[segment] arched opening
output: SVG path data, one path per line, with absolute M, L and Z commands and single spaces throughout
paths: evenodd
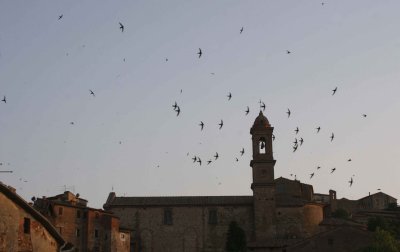
M 266 142 L 264 137 L 261 137 L 259 140 L 259 154 L 265 154 L 266 152 Z

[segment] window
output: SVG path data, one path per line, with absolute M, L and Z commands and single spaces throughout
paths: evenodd
M 76 237 L 80 237 L 80 229 L 77 228 L 76 231 Z
M 83 212 L 83 219 L 86 219 L 87 217 L 87 212 Z
M 77 210 L 77 215 L 76 216 L 77 218 L 81 218 L 81 214 L 80 210 Z
M 171 225 L 173 224 L 172 215 L 172 210 L 170 209 L 165 209 L 164 212 L 164 224 L 167 225 Z
M 96 229 L 95 228 L 94 233 L 95 238 L 98 238 L 99 234 L 98 230 Z
M 261 137 L 259 141 L 259 154 L 265 154 L 266 152 L 266 142 L 264 137 Z
M 209 218 L 208 222 L 209 224 L 213 224 L 214 225 L 218 223 L 218 218 L 217 211 L 216 209 L 212 209 L 210 210 L 209 211 Z
M 23 225 L 24 229 L 24 233 L 26 234 L 30 234 L 30 219 L 28 218 L 24 218 L 24 227 Z
M 58 209 L 58 214 L 59 216 L 63 215 L 63 209 L 64 208 L 60 207 Z

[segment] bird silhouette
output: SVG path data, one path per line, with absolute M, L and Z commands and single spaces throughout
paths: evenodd
M 201 167 L 202 162 L 200 158 L 198 157 L 197 161 Z
M 334 87 L 336 88 L 331 91 L 333 92 L 332 95 L 334 95 L 336 93 L 337 89 L 337 87 Z
M 243 31 L 244 29 L 243 26 L 240 30 L 240 35 Z
M 219 157 L 219 155 L 217 151 L 216 154 L 215 153 L 214 157 L 216 161 Z
M 299 131 L 299 128 L 297 126 L 295 130 L 294 130 L 297 135 Z
M 304 141 L 303 138 L 300 138 L 299 143 L 300 141 L 300 147 L 302 145 Z
M 352 161 L 352 160 L 351 158 L 346 161 L 350 162 Z
M 275 138 L 275 135 L 273 133 L 272 135 L 272 139 L 274 142 Z
M 330 138 L 332 142 L 334 138 L 334 133 L 333 132 Z
M 89 89 L 90 93 L 94 98 L 95 96 L 95 95 L 93 91 Z
M 317 170 L 321 168 L 320 166 L 317 166 Z
M 236 156 L 236 159 L 235 157 L 237 163 L 239 160 Z
M 223 120 L 221 120 L 221 122 L 217 125 L 221 126 L 219 128 L 220 130 L 223 126 Z
M 201 121 L 199 125 L 200 127 L 201 125 L 201 129 L 202 131 L 204 127 L 204 123 Z
M 63 18 L 63 14 L 59 16 L 58 19 L 59 20 Z
M 286 49 L 286 53 L 289 54 L 292 52 L 288 50 L 287 51 Z
M 175 100 L 175 104 L 172 105 L 173 109 L 176 110 L 178 106 L 176 101 Z
M 177 116 L 179 116 L 180 112 L 181 111 L 179 106 L 177 106 L 177 109 L 175 111 L 177 112 Z
M 244 148 L 242 148 L 242 151 L 241 149 L 240 153 L 242 157 L 245 152 Z
M 201 58 L 202 54 L 202 52 L 201 48 L 199 48 L 199 52 L 197 54 L 199 55 L 198 58 Z
M 247 108 L 245 112 L 246 114 L 244 115 L 248 115 L 249 113 L 249 107 L 247 105 Z
M 365 118 L 368 116 L 365 114 L 361 115 Z
M 353 183 L 353 178 L 352 176 L 349 182 L 350 185 L 348 186 L 351 187 Z
M 70 122 L 71 125 L 74 125 L 74 122 Z
M 298 146 L 299 145 L 295 145 L 294 147 L 293 145 L 293 152 L 295 152 L 297 150 Z
M 298 141 L 296 137 L 295 140 L 293 143 L 295 145 L 299 144 L 298 143 Z
M 3 96 L 3 99 L 1 101 L 5 103 L 8 102 L 6 100 L 6 96 Z
M 320 126 L 316 128 L 317 130 L 317 132 L 318 134 L 321 128 Z
M 207 163 L 208 166 L 212 161 L 213 160 L 208 160 Z
M 119 23 L 121 32 L 124 32 L 124 26 L 120 21 Z
M 168 58 L 165 58 L 165 61 L 168 62 Z
M 332 174 L 336 169 L 337 168 L 332 168 L 331 171 Z
M 311 173 L 310 176 L 310 180 L 314 175 L 314 173 Z
M 194 164 L 197 160 L 197 157 L 195 156 L 192 158 Z
M 227 94 L 228 100 L 231 100 L 232 96 L 231 92 L 229 92 L 228 96 Z
M 285 112 L 288 114 L 288 119 L 290 117 L 291 113 L 290 109 L 287 110 L 289 111 Z

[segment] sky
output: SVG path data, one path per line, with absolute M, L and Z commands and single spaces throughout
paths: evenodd
M 400 1 L 359 1 L 337 0 L 324 2 L 311 0 L 281 1 L 189 1 L 97 1 L 35 1 L 1 0 L 0 5 L 0 98 L 6 97 L 7 103 L 0 102 L 0 170 L 12 170 L 14 173 L 0 173 L 0 181 L 16 188 L 18 193 L 28 201 L 31 197 L 51 196 L 62 193 L 66 189 L 79 194 L 93 207 L 102 207 L 111 191 L 121 196 L 251 195 L 251 140 L 250 129 L 259 111 L 259 99 L 266 104 L 265 114 L 274 128 L 275 177 L 295 178 L 314 186 L 314 192 L 327 194 L 330 188 L 336 190 L 339 198 L 357 199 L 380 190 L 394 197 L 400 198 L 399 176 L 400 148 L 399 120 L 400 102 L 400 34 L 398 30 Z M 293 154 L 292 143 L 297 138 L 305 142 Z M 172 107 L 176 100 L 182 112 L 178 117 Z M 204 164 L 192 163 L 192 156 L 199 156 Z M 206 165 L 217 151 L 221 157 Z M 200 130 L 199 121 L 205 122 L 204 131 Z M 224 120 L 224 127 L 219 131 L 219 121 Z M 348 182 L 351 177 L 355 181 L 351 188 Z M 200 59 L 197 54 L 200 47 L 203 53 Z M 124 25 L 124 32 L 120 30 L 119 21 Z M 286 110 L 291 109 L 291 117 L 287 117 Z M 330 137 L 333 132 L 336 138 L 331 142 Z M 297 136 L 294 131 L 297 126 L 300 130 Z M 251 113 L 244 114 L 248 105 Z M 230 91 L 233 99 L 226 98 Z M 243 147 L 246 154 L 239 155 Z

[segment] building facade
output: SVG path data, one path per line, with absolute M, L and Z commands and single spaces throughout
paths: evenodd
M 32 251 L 47 251 L 51 252 L 62 251 L 73 251 L 72 245 L 67 243 L 50 222 L 17 194 L 14 188 L 5 185 L 0 182 L 0 251 L 4 252 L 13 251 L 23 251 L 27 252 Z
M 34 207 L 42 213 L 55 227 L 65 240 L 73 244 L 76 250 L 74 251 L 103 252 L 112 252 L 110 251 L 126 252 L 130 251 L 130 231 L 120 227 L 120 222 L 118 217 L 107 211 L 91 208 L 87 206 L 87 200 L 80 198 L 67 190 L 62 194 L 47 198 L 45 197 L 34 200 Z
M 276 162 L 273 157 L 273 147 L 272 142 L 273 130 L 267 118 L 260 112 L 251 129 L 253 158 L 251 162 L 253 180 L 251 186 L 253 194 L 248 196 L 211 196 L 177 197 L 118 197 L 112 191 L 103 207 L 108 211 L 114 212 L 120 219 L 123 225 L 132 229 L 131 238 L 131 251 L 165 252 L 186 251 L 225 251 L 226 237 L 229 225 L 234 220 L 245 231 L 248 248 L 252 251 L 283 251 L 289 246 L 314 235 L 320 231 L 319 224 L 323 221 L 326 204 L 314 200 L 312 186 L 284 178 L 274 179 L 274 166 Z

